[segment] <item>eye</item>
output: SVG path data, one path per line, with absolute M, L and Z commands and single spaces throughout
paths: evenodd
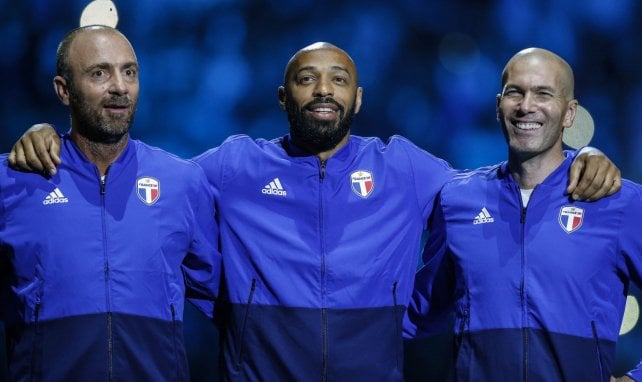
M 339 84 L 347 84 L 348 82 L 347 78 L 343 77 L 335 77 L 334 81 Z
M 541 100 L 546 100 L 554 97 L 555 96 L 551 93 L 546 91 L 540 91 L 536 93 L 536 97 Z
M 129 77 L 136 77 L 138 73 L 138 71 L 134 68 L 129 68 L 125 70 L 124 74 Z
M 101 78 L 105 76 L 106 74 L 105 70 L 101 69 L 97 69 L 93 71 L 91 75 L 93 76 L 91 77 Z
M 522 94 L 515 89 L 508 89 L 504 91 L 503 95 L 504 97 L 513 98 L 520 97 L 521 95 Z
M 307 84 L 312 82 L 315 80 L 314 76 L 310 75 L 302 75 L 304 76 L 300 76 L 298 80 L 299 84 Z

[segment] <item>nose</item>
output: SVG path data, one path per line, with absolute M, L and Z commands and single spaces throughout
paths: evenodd
M 326 77 L 322 77 L 317 83 L 315 88 L 314 91 L 314 96 L 321 97 L 332 96 L 333 94 L 333 88 L 332 84 L 330 80 L 325 78 Z
M 121 73 L 117 72 L 112 77 L 109 88 L 109 92 L 115 94 L 120 94 L 118 95 L 127 94 L 128 92 L 128 87 L 126 82 Z
M 525 112 L 529 112 L 533 111 L 536 105 L 535 99 L 533 94 L 530 92 L 526 92 L 526 93 L 523 98 L 519 105 L 520 109 L 521 110 Z

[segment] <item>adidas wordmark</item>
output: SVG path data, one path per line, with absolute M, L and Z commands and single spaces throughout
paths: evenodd
M 286 189 L 285 191 L 278 178 L 275 178 L 275 179 L 265 186 L 264 187 L 261 191 L 264 194 L 283 196 L 287 195 Z
M 477 224 L 490 223 L 494 222 L 494 218 L 493 218 L 485 207 L 483 207 L 481 211 L 475 218 L 473 222 L 473 224 Z
M 59 188 L 55 188 L 55 190 L 50 193 L 50 194 L 46 196 L 42 203 L 45 205 L 61 203 L 68 203 L 68 199 L 64 196 Z

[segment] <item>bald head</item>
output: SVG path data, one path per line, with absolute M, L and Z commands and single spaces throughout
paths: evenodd
M 79 35 L 94 33 L 104 33 L 118 36 L 131 45 L 125 36 L 119 31 L 111 27 L 100 25 L 91 25 L 74 29 L 65 36 L 57 48 L 56 59 L 57 75 L 64 77 L 67 81 L 71 81 L 70 51 L 73 43 Z
M 351 72 L 354 77 L 355 83 L 357 80 L 357 73 L 356 66 L 352 58 L 342 49 L 328 42 L 316 42 L 301 49 L 294 54 L 287 63 L 284 74 L 284 83 L 287 82 L 288 77 L 292 74 L 293 69 L 298 66 L 296 64 L 301 56 L 312 52 L 323 51 L 331 51 L 343 57 L 349 66 L 348 70 Z
M 574 98 L 574 77 L 572 69 L 566 61 L 558 55 L 548 50 L 534 47 L 522 50 L 515 54 L 507 63 L 502 73 L 502 88 L 504 88 L 509 78 L 509 74 L 514 67 L 518 65 L 529 66 L 540 66 L 544 65 L 550 69 L 550 75 L 555 77 L 566 100 L 570 100 Z

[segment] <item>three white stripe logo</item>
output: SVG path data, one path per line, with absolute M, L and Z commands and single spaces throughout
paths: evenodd
M 274 178 L 270 183 L 265 186 L 264 187 L 261 191 L 264 194 L 272 195 L 285 196 L 287 195 L 287 192 L 283 187 L 279 179 L 280 178 Z
M 67 203 L 69 202 L 68 198 L 65 197 L 59 188 L 55 188 L 50 194 L 46 196 L 42 203 L 45 205 L 55 204 L 62 203 Z

